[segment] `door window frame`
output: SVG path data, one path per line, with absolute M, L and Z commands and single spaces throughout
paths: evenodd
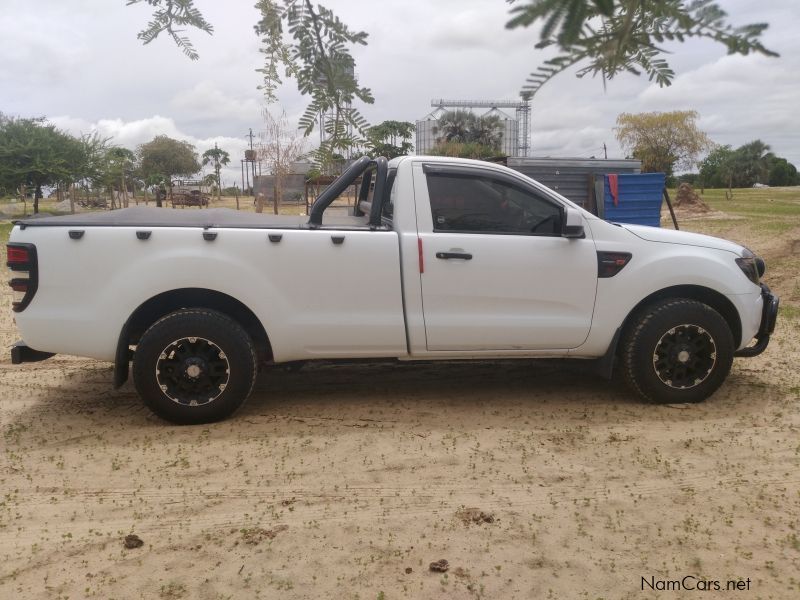
M 422 167 L 427 195 L 428 210 L 431 217 L 431 232 L 439 234 L 499 235 L 510 235 L 530 237 L 543 237 L 554 238 L 561 237 L 561 233 L 547 233 L 514 231 L 472 230 L 444 229 L 438 229 L 434 220 L 433 209 L 428 181 L 428 176 L 445 176 L 466 177 L 474 179 L 485 179 L 497 181 L 526 194 L 531 194 L 558 209 L 559 213 L 559 219 L 562 229 L 567 210 L 563 203 L 545 193 L 541 190 L 525 181 L 503 172 L 490 169 L 482 169 L 469 166 L 435 163 L 423 163 Z

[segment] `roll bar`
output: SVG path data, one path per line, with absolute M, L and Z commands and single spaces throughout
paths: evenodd
M 315 201 L 311 209 L 307 224 L 312 230 L 321 226 L 324 212 L 336 198 L 361 176 L 371 169 L 375 169 L 376 173 L 372 207 L 369 217 L 369 227 L 376 227 L 380 226 L 382 208 L 385 198 L 388 169 L 388 160 L 384 157 L 371 158 L 363 155 L 347 168 L 329 187 L 325 189 Z M 369 183 L 362 183 L 362 188 Z

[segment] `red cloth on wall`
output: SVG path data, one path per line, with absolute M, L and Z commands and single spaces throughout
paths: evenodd
M 613 201 L 614 207 L 618 206 L 618 174 L 607 174 L 608 179 L 610 191 Z

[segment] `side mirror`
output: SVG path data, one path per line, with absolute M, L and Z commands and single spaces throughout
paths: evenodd
M 583 218 L 580 212 L 574 208 L 568 206 L 565 209 L 561 236 L 567 238 L 584 238 L 585 234 L 583 222 Z

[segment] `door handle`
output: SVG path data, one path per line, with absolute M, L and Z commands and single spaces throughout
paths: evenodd
M 462 252 L 437 252 L 435 256 L 439 259 L 455 259 L 470 260 L 473 258 L 473 254 Z

